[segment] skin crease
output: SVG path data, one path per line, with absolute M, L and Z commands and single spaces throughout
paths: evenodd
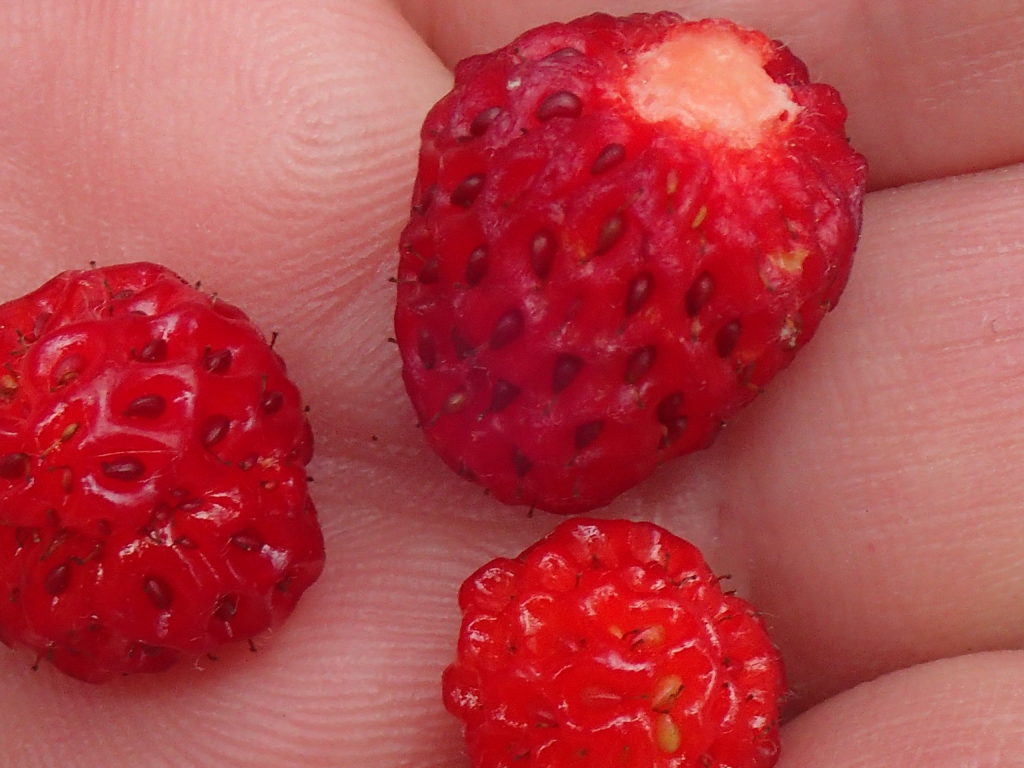
M 419 125 L 428 107 L 451 86 L 446 64 L 498 45 L 532 25 L 594 11 L 655 10 L 653 3 L 561 1 L 554 16 L 548 0 L 260 1 L 7 0 L 0 9 L 0 285 L 4 299 L 21 295 L 60 269 L 143 258 L 161 262 L 249 310 L 264 329 L 282 331 L 277 345 L 310 403 L 320 451 L 311 469 L 328 545 L 328 567 L 287 625 L 257 645 L 226 650 L 218 661 L 95 687 L 67 679 L 45 666 L 32 673 L 29 655 L 0 650 L 0 768 L 75 765 L 465 768 L 457 724 L 441 707 L 438 682 L 458 626 L 455 589 L 474 568 L 494 556 L 514 554 L 553 527 L 559 519 L 502 507 L 447 471 L 425 445 L 400 385 L 398 355 L 390 343 L 396 237 L 408 209 Z M 841 304 L 791 368 L 729 426 L 713 449 L 671 464 L 599 514 L 655 520 L 702 547 L 712 565 L 763 610 L 789 666 L 793 692 L 781 768 L 880 766 L 1024 766 L 1024 644 L 1021 486 L 1024 480 L 1024 127 L 1024 1 L 736 0 L 663 4 L 692 16 L 727 15 L 789 42 L 818 78 L 840 87 L 851 113 L 851 138 L 872 163 L 872 187 L 854 276 Z

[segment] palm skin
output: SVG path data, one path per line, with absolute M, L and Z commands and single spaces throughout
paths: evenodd
M 238 0 L 171 2 L 9 0 L 0 11 L 0 158 L 0 247 L 4 299 L 19 295 L 63 268 L 144 258 L 159 261 L 246 307 L 265 329 L 282 331 L 277 345 L 310 403 L 319 444 L 314 487 L 328 542 L 328 569 L 288 623 L 252 653 L 244 645 L 203 666 L 94 687 L 74 682 L 16 652 L 0 653 L 0 766 L 373 766 L 381 768 L 464 768 L 457 724 L 440 706 L 439 675 L 451 655 L 458 618 L 454 594 L 463 578 L 490 557 L 517 552 L 558 523 L 553 517 L 500 506 L 445 469 L 425 445 L 400 385 L 398 353 L 389 342 L 397 235 L 407 211 L 420 121 L 451 81 L 448 68 L 463 56 L 498 46 L 530 25 L 598 10 L 623 13 L 655 6 L 622 0 L 511 3 L 494 0 Z M 1024 765 L 1024 563 L 1020 489 L 1024 483 L 1024 88 L 1024 2 L 731 1 L 663 4 L 689 16 L 724 15 L 783 39 L 846 98 L 852 141 L 872 162 L 872 184 L 854 276 L 842 302 L 794 364 L 703 453 L 672 463 L 599 514 L 651 519 L 700 545 L 714 567 L 763 610 L 788 663 L 792 687 L 781 767 Z

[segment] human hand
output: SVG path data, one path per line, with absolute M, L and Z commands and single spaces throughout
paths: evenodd
M 408 211 L 419 123 L 451 83 L 447 67 L 553 17 L 548 1 L 408 0 L 400 11 L 385 0 L 168 2 L 9 0 L 0 11 L 0 158 L 2 298 L 23 294 L 60 269 L 139 259 L 159 261 L 245 308 L 265 329 L 282 331 L 277 345 L 310 404 L 319 447 L 313 489 L 328 540 L 328 567 L 289 622 L 251 654 L 245 646 L 226 651 L 216 663 L 88 687 L 6 649 L 0 655 L 0 766 L 371 766 L 382 768 L 465 767 L 457 722 L 440 706 L 439 673 L 451 657 L 459 619 L 454 595 L 462 578 L 491 557 L 513 554 L 551 529 L 559 519 L 501 506 L 442 466 L 414 426 L 390 336 L 397 234 Z M 779 767 L 1024 765 L 1024 655 L 1023 642 L 1020 489 L 1024 480 L 1024 310 L 1024 43 L 1024 6 L 1019 1 L 858 3 L 736 2 L 666 3 L 688 16 L 723 15 L 787 41 L 817 78 L 838 86 L 849 108 L 853 143 L 871 161 L 873 186 L 852 281 L 841 304 L 796 362 L 703 453 L 676 461 L 598 514 L 652 519 L 702 547 L 714 568 L 763 611 L 787 661 L 794 694 Z M 582 0 L 562 0 L 558 19 L 598 10 Z M 617 0 L 599 9 L 625 14 L 641 4 Z

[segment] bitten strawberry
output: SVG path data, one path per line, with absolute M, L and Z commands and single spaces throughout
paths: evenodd
M 251 321 L 236 307 L 202 293 L 162 266 L 139 263 L 63 273 L 30 294 L 0 307 L 0 641 L 31 649 L 73 677 L 96 683 L 118 674 L 161 670 L 183 657 L 194 659 L 233 639 L 248 639 L 282 621 L 322 570 L 324 549 L 315 509 L 308 495 L 305 467 L 312 454 L 312 437 L 298 391 L 286 376 L 284 364 Z
M 506 502 L 572 514 L 605 504 L 667 459 L 708 445 L 724 421 L 752 399 L 812 336 L 845 285 L 860 225 L 866 165 L 844 136 L 845 110 L 835 89 L 809 80 L 805 66 L 782 44 L 723 20 L 684 21 L 670 12 L 615 18 L 603 14 L 533 29 L 502 50 L 464 60 L 457 69 L 454 89 L 433 108 L 425 122 L 411 219 L 401 236 L 395 323 L 407 389 L 429 442 L 454 470 L 481 483 Z
M 723 591 L 696 548 L 653 523 L 578 519 L 565 522 L 514 560 L 500 558 L 482 567 L 463 584 L 459 596 L 463 619 L 456 662 L 444 672 L 443 688 L 446 707 L 464 721 L 467 745 L 473 768 L 768 768 L 778 759 L 778 703 L 784 692 L 782 663 L 759 618 L 747 602 Z

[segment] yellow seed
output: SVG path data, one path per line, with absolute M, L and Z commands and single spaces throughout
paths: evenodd
M 708 210 L 706 205 L 702 205 L 695 216 L 695 217 L 691 223 L 691 228 L 696 229 L 703 223 L 707 216 Z
M 65 442 L 69 440 L 77 431 L 79 427 L 79 423 L 72 423 L 65 428 L 61 435 L 59 439 L 61 442 Z
M 673 719 L 668 714 L 659 714 L 655 721 L 655 737 L 657 745 L 662 752 L 669 754 L 676 752 L 681 747 L 681 734 L 678 727 Z
M 671 709 L 684 687 L 683 681 L 679 675 L 667 675 L 659 680 L 655 687 L 651 702 L 652 709 L 658 712 L 666 712 Z
M 666 177 L 666 191 L 668 196 L 674 195 L 678 189 L 679 185 L 679 175 L 676 169 L 670 169 Z
M 0 390 L 4 390 L 6 392 L 13 393 L 18 387 L 16 379 L 12 376 L 7 374 L 0 377 Z
M 802 270 L 804 262 L 809 255 L 809 251 L 801 246 L 788 251 L 778 251 L 771 254 L 768 257 L 774 266 L 781 270 L 791 274 L 795 274 Z

